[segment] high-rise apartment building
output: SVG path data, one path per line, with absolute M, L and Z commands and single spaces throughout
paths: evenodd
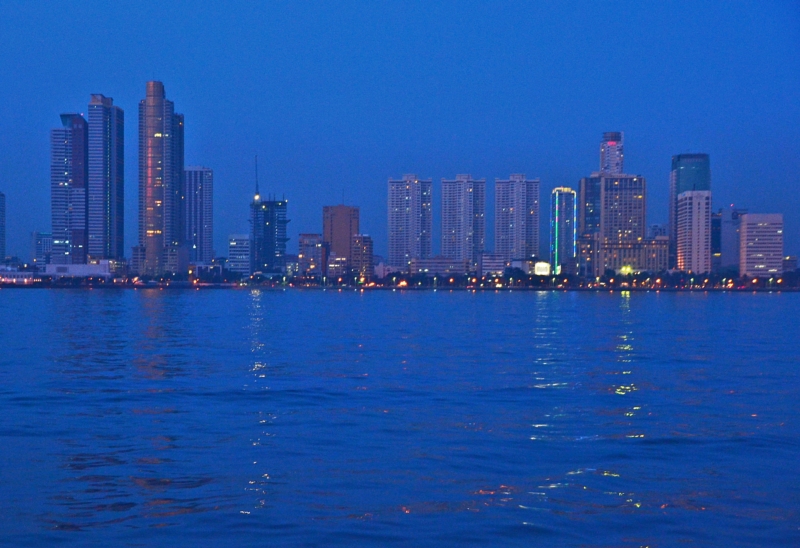
M 87 217 L 88 201 L 88 128 L 86 120 L 80 114 L 61 114 L 62 127 L 51 130 L 51 216 L 53 240 L 52 262 L 56 264 L 84 264 L 87 260 L 88 221 Z
M 367 280 L 373 277 L 374 272 L 373 255 L 373 240 L 369 235 L 363 234 L 356 234 L 352 240 L 352 248 L 350 268 L 355 273 Z
M 249 276 L 251 273 L 251 246 L 250 235 L 246 234 L 231 234 L 228 239 L 228 259 L 226 267 L 229 271 L 241 274 L 243 276 Z
M 551 192 L 550 223 L 550 258 L 552 267 L 555 274 L 574 274 L 577 270 L 577 218 L 576 209 L 577 193 L 569 187 L 558 187 Z
M 698 274 L 711 272 L 711 214 L 711 191 L 687 191 L 678 195 L 677 216 L 677 268 L 682 271 Z
M 687 191 L 711 191 L 711 175 L 709 154 L 700 154 L 679 154 L 672 157 L 672 166 L 670 174 L 669 212 L 670 260 L 669 267 L 674 267 L 677 263 L 677 210 L 678 196 Z
M 189 255 L 189 261 L 196 263 L 210 263 L 213 258 L 213 171 L 207 167 L 191 166 L 186 168 L 184 175 L 185 194 L 184 203 L 185 226 L 186 230 L 185 239 Z
M 540 215 L 539 192 L 540 183 L 539 179 L 528 180 L 524 174 L 512 174 L 508 180 L 495 180 L 495 254 L 502 256 L 505 260 L 518 259 L 528 259 L 539 254 L 539 223 Z
M 299 235 L 298 258 L 298 266 L 300 275 L 321 276 L 325 275 L 325 267 L 327 264 L 327 246 L 323 243 L 323 234 L 305 233 Z
M 769 277 L 780 275 L 783 271 L 783 214 L 754 214 L 748 213 L 742 215 L 740 219 L 740 264 L 739 271 L 741 276 L 756 277 Z
M 6 199 L 4 194 L 0 191 L 0 262 L 4 261 L 6 256 Z
M 139 103 L 139 205 L 138 248 L 133 251 L 134 260 L 133 269 L 141 275 L 158 275 L 169 272 L 183 271 L 188 266 L 188 254 L 185 244 L 184 171 L 184 115 L 174 113 L 174 103 L 166 99 L 163 83 L 151 80 L 146 86 L 146 98 Z
M 350 262 L 352 251 L 352 238 L 359 233 L 359 208 L 345 205 L 323 206 L 323 241 L 327 247 L 328 254 Z
M 289 221 L 287 218 L 288 200 L 271 199 L 263 200 L 257 190 L 251 206 L 251 272 L 278 273 L 285 269 L 287 234 L 287 225 Z
M 388 180 L 388 208 L 389 266 L 407 271 L 411 258 L 428 258 L 432 255 L 431 243 L 432 221 L 432 180 L 422 180 L 411 174 L 407 174 L 400 180 Z
M 474 179 L 469 175 L 457 175 L 454 180 L 442 179 L 442 235 L 441 254 L 445 257 L 458 261 L 467 260 L 476 265 L 480 256 L 485 250 L 485 209 L 486 197 L 485 193 L 486 183 L 485 179 Z
M 604 132 L 600 147 L 600 172 L 607 174 L 620 174 L 624 173 L 624 159 L 623 146 L 624 134 L 621 132 Z
M 122 109 L 113 105 L 113 99 L 100 94 L 92 94 L 88 108 L 88 254 L 91 259 L 124 259 L 124 113 Z

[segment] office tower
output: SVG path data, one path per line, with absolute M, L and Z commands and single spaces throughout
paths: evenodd
M 323 241 L 327 247 L 328 254 L 350 262 L 351 257 L 353 236 L 359 233 L 359 208 L 343 205 L 323 206 Z
M 367 280 L 371 279 L 374 273 L 373 254 L 373 240 L 369 235 L 363 234 L 356 234 L 352 240 L 352 249 L 350 266 L 351 270 Z
M 0 262 L 4 261 L 6 256 L 6 202 L 5 195 L 0 191 Z
M 623 144 L 624 134 L 621 132 L 604 132 L 600 148 L 600 172 L 607 174 L 620 174 L 624 173 L 624 163 Z
M 250 235 L 244 234 L 231 234 L 228 239 L 228 260 L 226 266 L 227 270 L 246 276 L 251 275 L 251 246 Z
M 302 275 L 321 276 L 325 275 L 325 267 L 327 263 L 327 247 L 324 243 L 322 234 L 303 233 L 299 235 L 298 262 L 299 273 Z
M 185 270 L 188 263 L 188 254 L 185 247 L 184 194 L 183 182 L 184 172 L 184 120 L 182 114 L 175 114 L 173 102 L 166 99 L 164 87 L 160 81 L 149 81 L 146 86 L 146 98 L 139 103 L 139 206 L 138 249 L 134 250 L 134 269 L 141 275 L 157 275 Z
M 262 200 L 257 188 L 256 193 L 251 204 L 251 272 L 280 273 L 285 267 L 288 219 L 287 215 L 288 201 L 272 199 Z
M 87 186 L 88 180 L 88 127 L 85 119 L 80 114 L 61 114 L 62 127 L 51 130 L 51 214 L 53 241 L 52 264 L 85 264 L 87 259 L 87 244 L 88 222 L 87 216 L 88 200 Z
M 38 232 L 32 232 L 32 264 L 42 270 L 43 270 L 45 266 L 51 262 L 52 242 L 52 233 Z
M 88 256 L 93 259 L 124 259 L 124 111 L 113 104 L 113 99 L 99 94 L 92 94 L 88 109 Z
M 441 252 L 443 256 L 459 261 L 467 260 L 476 265 L 479 257 L 485 250 L 485 179 L 476 180 L 469 175 L 457 175 L 455 180 L 442 179 L 442 239 Z
M 601 214 L 600 233 L 602 238 L 612 241 L 621 242 L 640 241 L 645 238 L 646 222 L 646 181 L 642 176 L 622 175 L 602 177 L 601 190 Z
M 566 187 L 559 187 L 552 190 L 551 197 L 550 242 L 550 258 L 553 271 L 557 274 L 572 274 L 576 272 L 577 266 L 576 260 L 577 246 L 577 224 L 576 205 L 577 195 L 575 191 Z
M 427 258 L 431 256 L 432 208 L 432 180 L 421 180 L 412 174 L 407 174 L 400 180 L 388 180 L 388 208 L 389 266 L 406 270 L 412 258 Z
M 601 197 L 602 179 L 599 173 L 594 173 L 589 177 L 584 177 L 579 181 L 578 200 L 578 233 L 582 238 L 586 238 L 600 231 L 600 226 L 602 206 Z
M 677 207 L 678 195 L 688 191 L 710 191 L 711 183 L 710 160 L 708 154 L 680 154 L 672 157 L 672 166 L 670 176 L 669 210 L 670 262 L 669 267 L 677 265 Z
M 652 224 L 648 226 L 647 235 L 647 239 L 654 239 L 657 237 L 668 237 L 668 226 L 664 224 Z
M 512 174 L 508 180 L 495 180 L 495 253 L 507 260 L 516 259 L 525 259 L 539 255 L 539 221 L 540 217 L 539 194 L 540 179 L 527 180 L 524 174 Z
M 189 254 L 189 261 L 196 263 L 210 263 L 213 258 L 213 171 L 207 167 L 191 166 L 184 171 L 185 199 L 184 198 L 186 235 L 185 239 Z
M 732 204 L 730 208 L 726 208 L 719 210 L 722 216 L 721 225 L 721 265 L 723 269 L 735 269 L 738 271 L 739 266 L 740 238 L 740 227 L 741 217 L 748 211 L 745 209 L 735 209 Z
M 754 214 L 748 213 L 742 215 L 740 219 L 740 275 L 751 277 L 770 277 L 781 274 L 783 270 L 783 214 Z
M 682 271 L 698 274 L 711 272 L 711 191 L 688 191 L 678 195 L 677 222 L 677 268 Z

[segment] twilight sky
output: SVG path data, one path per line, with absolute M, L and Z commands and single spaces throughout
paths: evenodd
M 599 140 L 603 131 L 625 131 L 626 172 L 644 175 L 648 182 L 648 223 L 665 222 L 670 156 L 683 152 L 709 152 L 715 209 L 733 203 L 754 212 L 783 212 L 786 219 L 786 253 L 800 253 L 800 5 L 795 2 L 313 2 L 108 2 L 0 2 L 0 191 L 7 195 L 8 253 L 30 258 L 30 232 L 50 229 L 49 130 L 58 125 L 60 112 L 86 112 L 90 93 L 105 93 L 126 111 L 126 249 L 136 244 L 138 111 L 147 80 L 159 79 L 186 120 L 186 164 L 210 166 L 215 172 L 215 249 L 225 256 L 227 234 L 248 231 L 248 204 L 253 192 L 253 155 L 259 154 L 261 190 L 289 198 L 289 252 L 296 252 L 298 232 L 321 232 L 321 206 L 342 202 L 361 206 L 361 230 L 374 236 L 377 253 L 386 253 L 386 180 L 409 172 L 434 179 L 434 251 L 439 250 L 439 179 L 466 172 L 487 179 L 489 241 L 493 242 L 493 180 L 519 172 L 541 179 L 545 218 L 551 188 L 564 185 L 575 187 L 579 178 L 597 169 Z M 543 225 L 542 251 L 548 239 Z

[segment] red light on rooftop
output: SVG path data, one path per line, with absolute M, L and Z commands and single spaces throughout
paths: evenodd
M 617 143 L 614 141 L 609 141 L 608 144 L 610 146 L 615 146 Z

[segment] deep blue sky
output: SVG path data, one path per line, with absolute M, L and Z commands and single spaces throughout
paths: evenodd
M 757 212 L 781 212 L 785 214 L 787 252 L 800 253 L 800 8 L 796 2 L 452 2 L 259 3 L 226 1 L 215 7 L 198 2 L 0 2 L 0 190 L 7 195 L 8 251 L 28 259 L 30 231 L 50 229 L 48 130 L 58 125 L 60 112 L 85 112 L 90 92 L 110 95 L 126 112 L 126 249 L 135 244 L 137 200 L 137 105 L 150 78 L 164 81 L 168 96 L 186 117 L 186 164 L 203 164 L 215 170 L 215 248 L 225 255 L 227 234 L 247 231 L 248 205 L 253 189 L 253 155 L 259 153 L 262 190 L 287 196 L 290 208 L 290 252 L 296 251 L 297 233 L 321 231 L 321 206 L 342 201 L 361 206 L 362 231 L 374 235 L 377 253 L 386 252 L 386 180 L 409 172 L 438 180 L 464 172 L 492 180 L 518 172 L 541 178 L 544 204 L 552 187 L 577 184 L 579 178 L 597 168 L 600 133 L 618 129 L 626 133 L 626 171 L 643 175 L 648 179 L 648 223 L 665 222 L 670 155 L 682 152 L 708 152 L 711 156 L 715 207 L 733 203 Z M 435 224 L 438 228 L 439 194 L 435 185 Z M 490 240 L 493 233 L 491 201 L 489 211 Z

